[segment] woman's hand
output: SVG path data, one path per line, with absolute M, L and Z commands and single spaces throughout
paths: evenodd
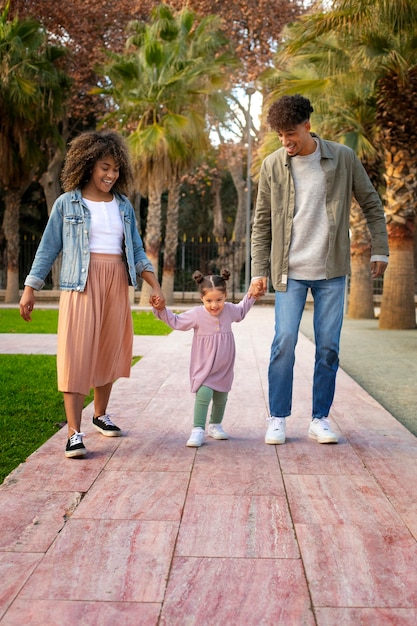
M 163 292 L 159 289 L 154 289 L 151 294 L 150 298 L 150 302 L 151 306 L 155 308 L 156 310 L 161 311 L 165 308 L 165 298 Z
M 20 309 L 20 314 L 23 319 L 28 322 L 32 320 L 31 315 L 35 304 L 34 289 L 27 285 L 24 289 L 19 305 Z

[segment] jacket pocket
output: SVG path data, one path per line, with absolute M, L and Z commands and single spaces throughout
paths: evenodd
M 67 224 L 72 225 L 76 225 L 83 224 L 84 220 L 83 216 L 75 214 L 76 215 L 65 215 L 64 218 L 64 223 Z

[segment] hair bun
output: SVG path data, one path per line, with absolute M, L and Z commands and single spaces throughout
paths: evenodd
M 194 281 L 198 284 L 202 283 L 202 282 L 204 279 L 204 275 L 198 270 L 197 270 L 193 273 L 192 277 Z
M 221 271 L 220 275 L 223 280 L 227 281 L 230 277 L 231 276 L 231 272 L 228 269 L 224 268 Z

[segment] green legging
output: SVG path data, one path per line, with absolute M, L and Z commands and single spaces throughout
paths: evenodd
M 211 401 L 213 401 L 210 422 L 218 424 L 222 422 L 227 401 L 228 393 L 216 391 L 203 385 L 197 390 L 194 409 L 194 427 L 200 427 L 205 429 L 206 422 L 209 405 Z

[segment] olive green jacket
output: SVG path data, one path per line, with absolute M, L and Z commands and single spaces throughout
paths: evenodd
M 350 251 L 349 220 L 352 195 L 356 198 L 364 213 L 372 237 L 372 255 L 389 255 L 386 225 L 382 203 L 364 168 L 352 149 L 331 141 L 323 140 L 312 133 L 319 141 L 321 153 L 321 163 L 326 179 L 326 207 L 329 225 L 329 242 L 326 263 L 326 279 L 350 274 Z M 285 291 L 288 278 L 288 262 L 295 205 L 295 190 L 291 170 L 291 159 L 283 147 L 265 158 L 261 168 L 251 241 L 252 269 L 252 276 L 270 276 L 275 291 Z

